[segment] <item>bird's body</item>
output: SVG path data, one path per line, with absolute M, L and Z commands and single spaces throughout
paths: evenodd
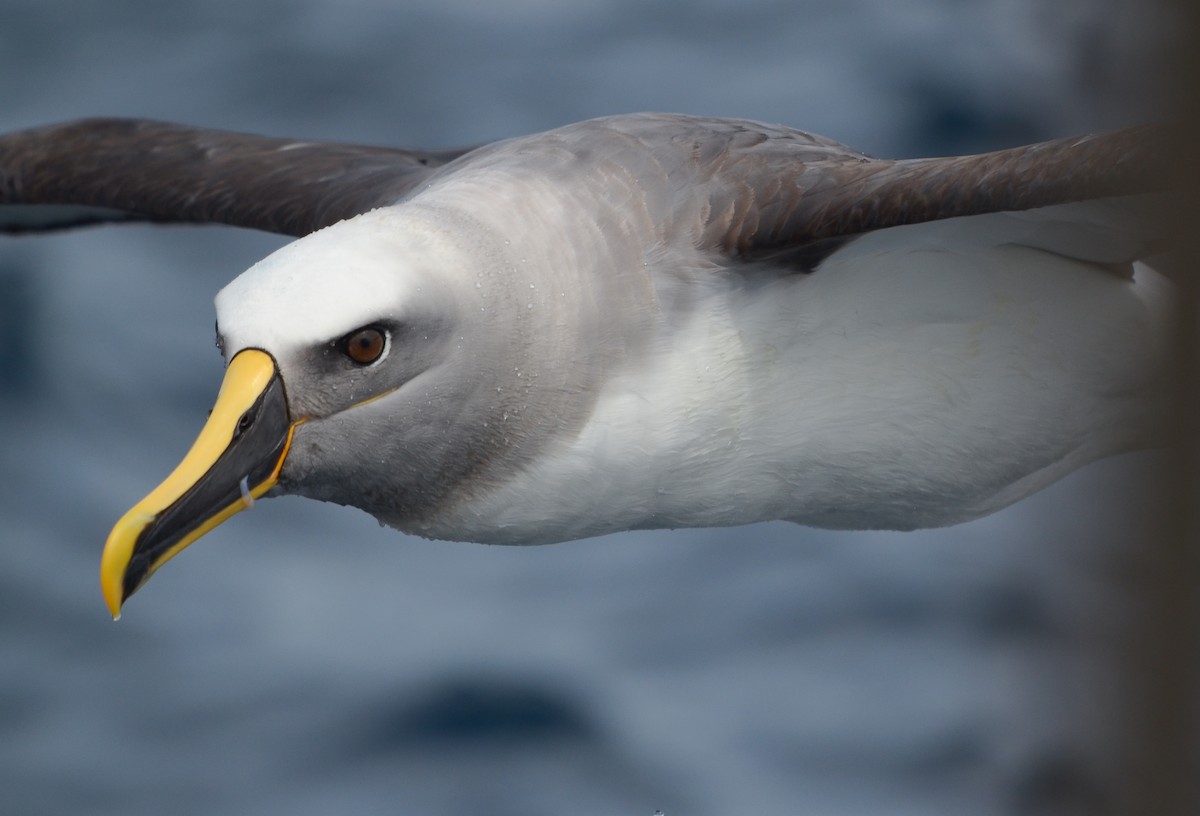
M 456 262 L 394 294 L 366 283 L 358 323 L 399 315 L 426 298 L 454 302 L 461 322 L 444 337 L 411 337 L 409 346 L 443 342 L 449 356 L 398 390 L 349 412 L 335 412 L 310 442 L 300 427 L 281 478 L 292 492 L 361 507 L 392 526 L 427 537 L 509 544 L 547 543 L 636 528 L 726 526 L 778 518 L 818 527 L 911 529 L 957 523 L 1004 507 L 1097 457 L 1145 445 L 1157 427 L 1159 363 L 1170 325 L 1171 284 L 1141 265 L 1132 279 L 1048 251 L 998 242 L 985 220 L 905 227 L 917 236 L 869 235 L 829 257 L 816 275 L 715 266 L 689 246 L 658 246 L 644 258 L 604 244 L 581 247 L 557 240 L 565 225 L 513 220 L 465 229 L 473 214 L 421 201 L 416 219 L 403 206 L 372 212 L 312 236 L 303 264 L 329 264 L 379 235 L 381 254 L 420 267 L 410 245 L 387 247 L 395 235 L 424 236 L 421 249 Z M 333 302 L 356 272 L 306 276 L 293 292 L 281 278 L 297 274 L 296 248 L 235 281 L 217 300 L 227 355 L 246 347 L 271 348 L 286 382 L 301 381 L 282 338 L 254 332 L 312 312 L 305 304 Z M 302 339 L 301 348 L 334 332 L 319 323 Z M 252 292 L 271 293 L 260 312 Z M 322 462 L 311 482 L 305 463 Z
M 360 507 L 392 526 L 428 537 L 511 544 L 546 543 L 638 528 L 732 525 L 777 518 L 821 527 L 909 529 L 955 523 L 996 511 L 1095 458 L 1153 443 L 1161 410 L 1162 359 L 1170 334 L 1171 285 L 1141 263 L 1160 236 L 1133 210 L 1155 186 L 1133 135 L 1059 142 L 981 157 L 880 163 L 819 136 L 747 122 L 642 114 L 596 120 L 451 156 L 387 174 L 388 160 L 337 145 L 320 154 L 342 170 L 297 171 L 290 161 L 313 146 L 229 136 L 229 162 L 261 161 L 261 182 L 288 191 L 266 215 L 231 197 L 214 170 L 212 135 L 192 137 L 207 156 L 169 149 L 152 161 L 179 162 L 200 194 L 165 206 L 147 192 L 142 210 L 118 194 L 43 195 L 40 203 L 110 208 L 126 217 L 224 220 L 310 234 L 270 256 L 228 285 L 217 297 L 218 336 L 231 368 L 218 405 L 236 406 L 202 460 L 262 492 L 288 492 Z M 196 492 L 184 481 L 130 513 L 110 538 L 115 574 L 105 579 L 110 598 L 129 595 L 157 566 L 210 527 L 177 529 Z M 222 464 L 273 405 L 287 438 L 243 465 Z M 236 490 L 205 499 L 215 524 L 237 509 Z M 38 224 L 23 210 L 13 229 Z M 19 189 L 7 199 L 20 206 L 30 197 Z M 43 226 L 61 226 L 61 208 Z

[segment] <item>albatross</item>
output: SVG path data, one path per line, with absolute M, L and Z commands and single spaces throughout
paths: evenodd
M 824 528 L 907 530 L 960 523 L 999 510 L 1096 458 L 1158 444 L 1173 293 L 1170 281 L 1142 261 L 1160 251 L 1165 235 L 1152 207 L 1164 187 L 1163 134 L 1147 126 L 961 157 L 880 161 L 819 135 L 757 122 L 659 113 L 600 118 L 471 149 L 429 151 L 269 138 L 143 120 L 91 119 L 0 135 L 0 230 L 19 233 L 128 221 L 217 223 L 297 237 L 234 279 L 216 295 L 217 341 L 227 367 L 211 416 L 178 468 L 115 524 L 102 554 L 101 588 L 112 615 L 164 563 L 211 529 L 264 496 L 295 494 L 361 508 L 389 526 L 424 537 L 502 544 L 541 544 L 636 529 L 739 525 L 776 518 Z

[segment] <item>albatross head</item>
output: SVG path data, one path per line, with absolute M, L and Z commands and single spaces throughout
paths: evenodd
M 489 383 L 486 375 L 515 334 L 498 326 L 486 331 L 486 292 L 476 281 L 480 248 L 430 224 L 385 208 L 342 222 L 284 247 L 231 282 L 216 298 L 218 343 L 229 362 L 216 404 L 194 445 L 175 472 L 115 524 L 102 557 L 101 582 L 109 609 L 116 617 L 122 604 L 155 570 L 189 544 L 266 493 L 295 493 L 360 507 L 393 524 L 419 523 L 479 466 L 489 447 L 480 430 L 503 401 L 503 388 Z

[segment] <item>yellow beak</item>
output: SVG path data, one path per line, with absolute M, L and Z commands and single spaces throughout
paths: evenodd
M 118 521 L 108 537 L 101 560 L 100 579 L 105 601 L 115 620 L 119 617 L 121 605 L 160 567 L 187 546 L 244 508 L 275 486 L 288 451 L 296 423 L 290 422 L 283 385 L 271 355 L 253 348 L 239 352 L 229 364 L 214 407 L 202 431 L 183 461 L 163 482 Z

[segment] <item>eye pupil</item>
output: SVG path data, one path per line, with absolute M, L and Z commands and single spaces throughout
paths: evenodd
M 385 334 L 380 329 L 369 327 L 352 333 L 346 339 L 346 354 L 355 362 L 362 365 L 366 365 L 374 362 L 379 359 L 383 352 L 386 344 Z

